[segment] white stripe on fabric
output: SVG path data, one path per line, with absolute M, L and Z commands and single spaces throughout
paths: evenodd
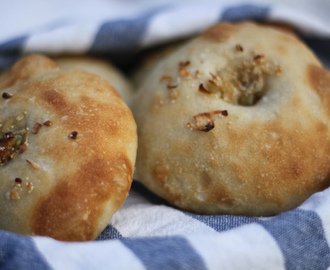
M 182 6 L 178 5 L 171 9 L 165 11 L 152 19 L 142 42 L 141 46 L 149 46 L 163 42 L 168 42 L 170 37 L 170 39 L 187 37 L 189 35 L 198 33 L 218 21 L 221 13 L 222 9 L 200 4 L 196 5 L 192 4 Z
M 78 23 L 89 22 L 101 23 L 107 20 L 113 20 L 129 18 L 133 18 L 146 11 L 162 5 L 169 4 L 169 2 L 175 2 L 180 0 L 161 0 L 155 1 L 151 0 L 137 1 L 130 1 L 129 4 L 125 1 L 115 0 L 106 1 L 102 0 L 96 0 L 92 1 L 88 0 L 71 1 L 65 0 L 50 1 L 38 0 L 15 0 L 15 5 L 0 0 L 0 6 L 2 14 L 0 28 L 0 42 L 23 35 L 29 35 L 34 34 L 39 30 L 47 30 L 45 27 L 53 25 L 60 22 L 74 22 Z
M 32 237 L 38 250 L 43 256 L 48 264 L 55 270 L 61 270 L 65 269 L 76 270 L 88 270 L 92 269 L 103 270 L 121 269 L 134 270 L 145 270 L 144 264 L 139 260 L 133 252 L 118 240 L 90 242 L 80 242 L 70 243 L 57 241 L 46 237 Z
M 192 0 L 188 2 L 182 1 L 176 1 L 176 5 L 170 9 L 166 9 L 161 13 L 151 20 L 150 24 L 142 42 L 141 45 L 149 47 L 149 46 L 163 42 L 167 42 L 172 39 L 178 38 L 181 39 L 203 31 L 220 20 L 222 12 L 228 7 L 246 3 L 244 0 L 231 0 L 230 2 L 214 0 L 206 0 L 202 1 L 198 0 Z M 251 3 L 259 4 L 263 4 L 263 1 L 251 1 Z
M 323 37 L 329 36 L 330 32 L 328 25 L 320 21 L 317 17 L 307 16 L 306 11 L 301 13 L 299 9 L 294 11 L 289 9 L 285 6 L 273 8 L 268 18 L 277 22 L 277 20 L 286 22 L 288 24 L 292 24 L 298 29 L 305 34 L 313 36 L 325 36 Z
M 208 270 L 213 270 L 251 269 L 258 270 L 256 269 L 278 270 L 285 269 L 285 264 L 283 255 L 279 247 L 274 239 L 261 225 L 255 224 L 248 224 L 232 230 L 215 235 L 214 234 L 206 235 L 208 234 L 189 236 L 186 238 L 197 252 L 201 255 Z
M 272 5 L 271 13 L 270 18 L 276 21 L 281 21 L 285 22 L 290 23 L 303 32 L 310 35 L 316 35 L 316 34 L 325 36 L 330 34 L 329 23 L 329 13 L 330 3 L 329 1 L 319 0 L 309 1 L 311 0 L 301 0 L 297 6 L 297 0 L 278 0 L 276 1 L 268 0 L 263 3 L 268 3 Z
M 330 246 L 330 213 L 329 209 L 330 203 L 330 188 L 329 188 L 325 190 L 324 191 L 313 194 L 310 198 L 301 205 L 298 209 L 309 210 L 316 212 L 320 218 L 322 222 L 322 224 L 327 241 L 329 246 Z
M 124 237 L 160 236 L 176 235 L 180 234 L 199 233 L 215 233 L 215 230 L 201 222 L 185 214 L 178 210 L 162 205 L 154 205 L 140 195 L 136 191 L 131 191 L 129 196 L 122 207 L 113 217 L 111 223 L 120 233 Z
M 89 24 L 87 25 L 81 24 L 79 25 L 75 25 L 58 28 L 49 31 L 44 33 L 34 35 L 29 38 L 25 44 L 23 51 L 25 53 L 32 53 L 34 52 L 51 54 L 70 53 L 83 53 L 87 52 L 93 43 L 100 26 L 99 24 Z

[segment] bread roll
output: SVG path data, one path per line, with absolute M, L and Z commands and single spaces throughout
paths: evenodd
M 59 240 L 72 241 L 94 240 L 109 223 L 112 216 L 121 206 L 130 189 L 136 154 L 137 138 L 135 122 L 130 111 L 117 92 L 110 84 L 98 76 L 84 71 L 62 70 L 52 60 L 40 55 L 32 55 L 24 58 L 15 64 L 12 69 L 4 74 L 0 80 L 1 100 L 0 131 L 0 154 L 1 158 L 0 177 L 0 228 L 20 234 L 49 236 Z
M 143 81 L 135 99 L 132 108 L 138 127 L 139 140 L 136 170 L 136 176 L 144 185 L 176 207 L 200 214 L 229 214 L 255 216 L 269 216 L 295 208 L 315 192 L 325 189 L 330 185 L 330 118 L 330 73 L 322 67 L 319 61 L 305 45 L 292 34 L 269 27 L 247 22 L 235 24 L 222 23 L 209 28 L 199 37 L 191 41 L 157 63 Z

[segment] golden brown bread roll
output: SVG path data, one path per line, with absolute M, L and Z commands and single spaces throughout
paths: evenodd
M 203 214 L 234 214 L 254 216 L 264 216 L 273 215 L 296 207 L 312 194 L 330 186 L 330 72 L 324 69 L 311 51 L 293 35 L 271 27 L 245 22 L 237 24 L 221 24 L 211 27 L 200 36 L 158 62 L 142 82 L 132 106 L 133 113 L 137 123 L 139 140 L 136 170 L 136 177 L 148 188 L 174 205 L 185 210 Z
M 86 71 L 62 70 L 48 58 L 38 55 L 32 55 L 24 58 L 15 64 L 12 69 L 0 77 L 1 98 L 0 105 L 1 110 L 0 123 L 0 154 L 1 158 L 0 177 L 0 228 L 21 234 L 49 236 L 61 240 L 78 241 L 95 239 L 110 221 L 111 217 L 120 207 L 128 194 L 131 184 L 137 146 L 136 125 L 130 111 L 114 88 L 103 79 Z

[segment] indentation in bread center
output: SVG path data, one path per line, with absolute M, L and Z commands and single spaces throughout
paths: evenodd
M 233 62 L 231 67 L 229 67 L 218 72 L 216 74 L 210 73 L 211 77 L 205 85 L 205 88 L 212 93 L 219 93 L 220 97 L 225 101 L 232 104 L 244 106 L 251 106 L 256 104 L 265 93 L 267 88 L 267 77 L 281 73 L 281 68 L 272 61 L 268 60 L 264 54 L 252 54 L 246 58 Z

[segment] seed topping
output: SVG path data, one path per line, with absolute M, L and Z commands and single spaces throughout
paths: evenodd
M 236 50 L 239 52 L 243 52 L 243 47 L 239 44 L 236 45 Z
M 5 99 L 10 99 L 12 96 L 12 94 L 5 92 L 3 92 L 2 97 Z
M 32 134 L 37 134 L 41 128 L 42 126 L 42 124 L 41 124 L 37 122 L 36 122 L 31 131 Z
M 53 123 L 49 120 L 46 121 L 42 124 L 46 126 L 51 126 L 52 124 Z
M 40 169 L 37 165 L 32 162 L 28 160 L 26 160 L 27 163 L 31 165 L 33 169 L 38 170 Z
M 188 71 L 186 67 L 190 65 L 190 61 L 189 60 L 185 62 L 180 62 L 179 65 L 178 71 L 180 76 L 182 77 L 186 77 L 190 76 L 190 72 Z
M 77 139 L 78 133 L 77 131 L 74 131 L 69 134 L 69 138 L 73 139 Z
M 206 112 L 195 115 L 194 118 L 196 122 L 196 124 L 191 122 L 188 122 L 187 124 L 191 129 L 196 130 L 207 132 L 208 132 L 214 128 L 215 126 L 214 120 L 213 120 L 212 116 L 216 114 L 220 114 L 224 116 L 228 116 L 228 111 L 226 110 L 216 110 L 214 111 Z
M 21 184 L 22 183 L 22 179 L 17 177 L 16 179 L 15 177 L 15 184 Z

